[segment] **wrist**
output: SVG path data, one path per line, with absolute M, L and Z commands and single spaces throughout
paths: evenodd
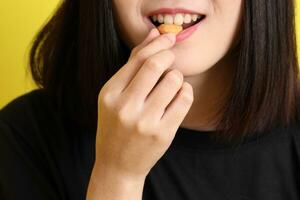
M 110 177 L 114 177 L 125 183 L 131 184 L 135 184 L 144 183 L 144 182 L 146 178 L 147 174 L 142 174 L 136 175 L 138 174 L 129 173 L 123 169 L 119 168 L 118 166 L 114 166 L 108 165 L 104 162 L 98 159 L 99 160 L 96 160 L 94 165 L 94 169 L 97 173 Z
M 88 188 L 87 199 L 90 200 L 96 199 L 117 200 L 137 199 L 142 199 L 143 188 L 144 186 L 145 178 L 141 177 L 134 177 L 125 175 L 116 170 L 100 165 L 96 162 L 93 169 L 90 180 Z

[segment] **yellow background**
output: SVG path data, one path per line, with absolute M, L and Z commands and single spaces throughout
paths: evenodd
M 0 92 L 0 108 L 16 97 L 35 88 L 28 71 L 26 71 L 28 59 L 27 57 L 29 50 L 29 46 L 35 33 L 39 30 L 40 27 L 50 16 L 59 2 L 58 0 L 52 0 L 48 1 L 42 0 L 0 0 Z M 300 56 L 300 8 L 297 8 L 297 28 L 298 46 L 299 58 Z M 296 0 L 299 6 L 299 0 Z

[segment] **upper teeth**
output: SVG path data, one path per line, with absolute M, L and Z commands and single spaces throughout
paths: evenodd
M 197 21 L 197 19 L 201 18 L 201 15 L 195 14 L 188 14 L 178 13 L 174 15 L 168 14 L 160 14 L 152 16 L 151 17 L 154 22 L 157 21 L 160 23 L 168 24 L 172 24 L 181 25 L 184 23 L 191 23 L 193 21 Z

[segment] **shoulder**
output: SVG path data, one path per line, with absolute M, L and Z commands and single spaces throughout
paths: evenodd
M 17 97 L 11 101 L 0 110 L 0 122 L 8 124 L 17 128 L 24 130 L 28 128 L 33 128 L 33 124 L 43 123 L 50 118 L 56 117 L 55 109 L 54 106 L 46 95 L 43 89 L 36 89 Z
M 16 98 L 11 101 L 0 110 L 0 136 L 2 139 L 7 138 L 5 139 L 16 141 L 16 140 L 28 143 L 35 144 L 43 142 L 41 141 L 47 142 L 48 138 L 49 139 L 55 140 L 55 133 L 59 133 L 62 134 L 62 123 L 59 112 L 57 112 L 54 105 L 46 95 L 43 89 L 36 89 L 20 96 Z
M 291 149 L 295 150 L 295 151 L 299 158 L 300 160 L 300 121 L 297 120 L 286 129 L 287 134 L 285 134 L 288 138 L 292 138 L 291 139 L 287 141 L 289 141 L 289 146 L 290 144 L 293 148 Z
M 73 157 L 73 142 L 77 142 L 73 138 L 68 138 L 74 135 L 65 130 L 65 122 L 50 99 L 46 95 L 42 89 L 38 89 L 22 95 L 9 102 L 5 107 L 0 110 L 0 160 L 1 164 L 0 171 L 0 176 L 1 194 L 10 199 L 20 199 L 21 197 L 35 199 L 58 199 L 60 194 L 56 194 L 52 182 L 56 183 L 55 187 L 65 187 L 60 183 L 70 183 L 73 187 L 77 180 L 76 172 L 73 168 L 73 162 L 76 158 Z M 16 193 L 19 186 L 23 188 L 20 193 Z M 65 181 L 61 179 L 66 176 L 68 179 Z M 51 176 L 51 182 L 46 180 Z M 65 176 L 61 176 L 62 172 Z M 47 198 L 47 195 L 52 196 Z
M 45 99 L 43 89 L 38 89 L 34 90 L 17 97 L 4 106 L 0 111 L 0 120 L 7 122 L 13 122 L 15 123 L 21 119 L 24 120 L 28 120 L 33 117 L 32 116 L 33 113 L 47 108 L 50 104 L 45 102 Z

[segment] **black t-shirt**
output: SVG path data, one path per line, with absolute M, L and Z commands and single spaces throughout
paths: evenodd
M 164 155 L 155 165 L 147 176 L 143 192 L 143 200 L 294 200 L 300 199 L 300 126 L 298 122 L 286 129 L 278 128 L 260 135 L 251 137 L 242 144 L 233 148 L 228 146 L 218 145 L 208 136 L 214 132 L 198 131 L 180 127 L 171 145 Z M 66 123 L 61 115 L 43 94 L 42 90 L 35 90 L 13 100 L 0 111 L 0 199 L 10 200 L 27 199 L 51 200 L 66 199 L 85 199 L 89 179 L 94 161 L 95 151 L 95 134 L 72 128 L 72 124 Z

